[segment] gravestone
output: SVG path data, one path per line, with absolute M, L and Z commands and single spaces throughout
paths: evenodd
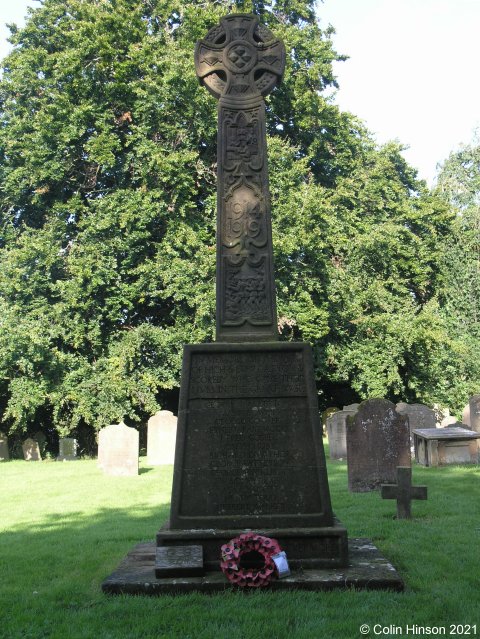
M 330 500 L 310 345 L 302 343 L 278 343 L 267 166 L 264 98 L 281 80 L 285 62 L 284 45 L 252 15 L 236 14 L 225 17 L 195 47 L 195 65 L 199 81 L 218 101 L 217 196 L 216 344 L 185 345 L 181 383 L 170 523 L 157 534 L 157 546 L 202 545 L 205 568 L 219 570 L 220 546 L 248 527 L 278 539 L 289 556 L 290 565 L 347 565 L 347 539 L 345 529 L 334 520 Z
M 437 417 L 434 410 L 422 404 L 410 404 L 403 402 L 401 402 L 396 404 L 396 411 L 401 414 L 407 415 L 409 419 L 410 439 L 411 456 L 414 457 L 414 453 L 413 430 L 417 428 L 427 429 L 428 428 L 437 428 Z
M 329 417 L 340 410 L 338 407 L 329 407 L 322 412 L 321 416 L 322 428 L 322 433 L 324 437 L 327 433 L 327 421 Z
M 470 426 L 473 431 L 480 433 L 480 393 L 471 397 L 469 401 L 470 415 Z
M 6 435 L 1 431 L 0 432 L 0 461 L 7 461 L 10 459 L 9 452 L 8 443 L 8 439 Z
M 171 411 L 163 410 L 158 412 L 148 420 L 147 443 L 147 463 L 152 466 L 159 465 L 169 465 L 174 463 L 176 434 L 177 428 L 177 419 Z
M 470 404 L 467 404 L 464 408 L 462 414 L 462 422 L 464 426 L 469 428 L 471 427 L 470 412 Z
M 457 421 L 458 421 L 456 417 L 452 415 L 447 415 L 449 416 L 444 417 L 441 422 L 440 424 L 440 428 L 446 428 L 452 425 L 457 423 Z
M 407 415 L 396 412 L 394 403 L 384 399 L 370 399 L 361 403 L 356 414 L 347 418 L 347 444 L 348 482 L 349 490 L 353 492 L 365 492 L 378 489 L 382 483 L 395 483 L 398 466 L 411 466 L 410 445 L 410 435 Z
M 127 426 L 122 422 L 119 424 L 115 424 L 107 426 L 99 431 L 98 440 L 98 451 L 99 465 L 105 474 L 111 476 L 133 476 L 138 475 L 139 441 L 139 434 L 137 430 Z
M 42 449 L 46 444 L 47 438 L 44 432 L 39 430 L 32 436 L 33 439 L 38 442 L 40 449 Z
M 42 461 L 39 445 L 37 441 L 31 438 L 27 438 L 24 442 L 22 446 L 25 461 Z
M 356 413 L 359 404 L 353 404 L 340 411 L 338 411 L 329 417 L 327 421 L 327 426 L 329 446 L 329 454 L 331 459 L 347 459 L 346 422 L 348 416 Z
M 72 438 L 60 438 L 59 443 L 59 454 L 56 461 L 73 461 L 78 460 L 77 453 L 78 444 L 76 439 Z
M 411 518 L 411 499 L 422 500 L 427 500 L 427 486 L 412 486 L 412 467 L 397 467 L 397 480 L 396 484 L 381 484 L 381 495 L 382 499 L 396 499 L 397 503 L 397 519 L 407 519 Z

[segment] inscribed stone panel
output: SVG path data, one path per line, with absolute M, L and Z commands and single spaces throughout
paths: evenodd
M 190 369 L 184 363 L 184 371 L 191 370 L 189 392 L 180 399 L 178 451 L 176 459 L 172 508 L 172 527 L 188 527 L 208 521 L 214 527 L 302 524 L 303 519 L 310 519 L 315 526 L 331 520 L 331 514 L 319 420 L 312 384 L 307 383 L 305 345 L 281 344 L 258 348 L 251 345 L 226 346 L 221 349 L 215 344 L 198 347 L 186 347 L 186 352 L 191 354 Z

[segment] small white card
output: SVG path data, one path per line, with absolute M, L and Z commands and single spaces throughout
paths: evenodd
M 278 573 L 278 577 L 281 578 L 288 576 L 291 574 L 288 563 L 285 551 L 281 551 L 281 552 L 277 554 L 272 556 L 274 562 Z

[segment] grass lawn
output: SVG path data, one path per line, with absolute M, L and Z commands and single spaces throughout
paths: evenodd
M 408 587 L 404 593 L 356 591 L 271 593 L 266 592 L 149 597 L 103 596 L 99 586 L 136 542 L 151 539 L 168 515 L 172 467 L 149 468 L 142 457 L 140 476 L 131 478 L 107 478 L 97 469 L 95 461 L 30 463 L 15 461 L 0 464 L 0 638 L 5 639 L 145 639 L 154 638 L 303 639 L 360 637 L 360 625 L 369 624 L 372 636 L 420 636 L 411 626 L 445 627 L 444 636 L 457 636 L 451 632 L 450 624 L 476 624 L 476 635 L 480 636 L 480 467 L 474 466 L 435 468 L 414 467 L 413 483 L 428 485 L 428 501 L 413 502 L 413 520 L 394 520 L 395 501 L 381 500 L 378 493 L 354 494 L 348 493 L 345 462 L 329 463 L 329 479 L 334 509 L 351 536 L 370 537 L 401 573 Z M 456 633 L 475 637 L 474 628 L 458 628 Z

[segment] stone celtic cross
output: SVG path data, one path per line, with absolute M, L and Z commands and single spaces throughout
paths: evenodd
M 256 16 L 248 14 L 233 14 L 221 19 L 220 24 L 210 30 L 205 38 L 197 43 L 195 51 L 195 66 L 198 79 L 218 101 L 217 190 L 217 283 L 216 293 L 217 309 L 216 334 L 217 341 L 272 341 L 278 337 L 271 232 L 270 204 L 267 169 L 264 97 L 280 83 L 285 65 L 285 51 L 283 43 L 258 21 Z

